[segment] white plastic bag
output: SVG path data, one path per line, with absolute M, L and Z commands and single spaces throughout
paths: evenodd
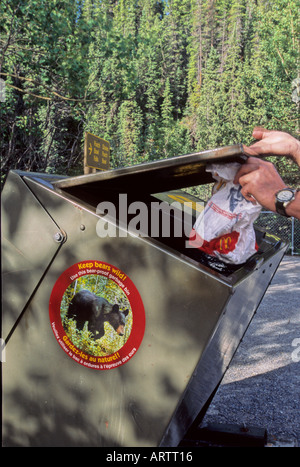
M 208 202 L 205 208 L 197 219 L 190 235 L 189 242 L 190 246 L 195 247 L 208 254 L 216 257 L 227 263 L 236 264 L 240 264 L 244 262 L 257 251 L 256 239 L 253 224 L 260 212 L 262 207 L 257 203 L 255 204 L 245 199 L 241 193 L 241 186 L 233 183 L 234 178 L 241 164 L 237 163 L 230 163 L 226 164 L 213 164 L 207 167 L 207 171 L 212 173 L 213 177 L 217 182 L 214 187 L 212 196 Z

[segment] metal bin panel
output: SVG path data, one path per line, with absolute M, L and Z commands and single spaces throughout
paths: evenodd
M 7 360 L 3 368 L 4 389 L 3 394 L 4 407 L 3 414 L 5 445 L 124 446 L 157 446 L 174 411 L 192 375 L 201 354 L 215 328 L 224 307 L 231 293 L 230 286 L 194 266 L 146 240 L 134 237 L 120 238 L 100 242 L 95 233 L 98 218 L 93 214 L 61 198 L 59 212 L 64 221 L 64 226 L 73 226 L 67 233 L 67 240 L 62 246 L 48 270 L 7 345 Z M 82 367 L 62 352 L 55 339 L 50 325 L 48 312 L 49 298 L 55 282 L 63 270 L 69 265 L 90 257 L 96 258 L 115 264 L 132 278 L 143 300 L 146 316 L 146 328 L 142 344 L 132 359 L 121 367 L 101 372 Z M 85 231 L 79 230 L 84 223 Z M 186 294 L 187 286 L 191 290 Z M 209 293 L 214 288 L 213 296 Z
M 260 252 L 250 261 L 226 275 L 201 262 L 198 257 L 185 250 L 180 239 L 143 238 L 132 234 L 116 220 L 116 237 L 98 238 L 97 229 L 106 221 L 95 213 L 97 205 L 101 200 L 115 199 L 122 189 L 130 198 L 150 203 L 153 191 L 161 193 L 197 182 L 206 184 L 205 165 L 212 160 L 244 160 L 240 147 L 194 155 L 190 155 L 150 164 L 69 179 L 52 177 L 36 174 L 12 173 L 4 189 L 5 217 L 4 236 L 12 239 L 12 247 L 4 258 L 3 271 L 12 271 L 6 301 L 10 305 L 3 308 L 3 325 L 10 331 L 6 351 L 6 362 L 2 365 L 3 385 L 3 446 L 177 446 L 189 428 L 203 416 L 286 250 L 286 245 L 271 237 L 260 235 Z M 130 277 L 141 299 L 145 315 L 145 329 L 140 345 L 132 357 L 122 365 L 101 371 L 79 364 L 71 353 L 64 352 L 57 341 L 49 317 L 49 303 L 54 289 L 62 274 L 74 265 L 88 260 L 96 260 L 116 267 Z M 7 208 L 19 191 L 18 210 L 11 214 Z M 65 235 L 58 245 L 52 238 L 58 230 Z M 34 218 L 30 229 L 26 223 L 28 211 Z M 24 259 L 27 275 L 18 266 Z M 15 278 L 22 283 L 22 290 L 14 284 Z
M 1 212 L 2 274 L 2 310 L 5 315 L 5 319 L 2 323 L 2 337 L 6 339 L 28 301 L 60 246 L 55 240 L 55 235 L 60 232 L 59 228 L 21 178 L 17 173 L 10 172 L 6 181 L 1 198 L 2 207 Z

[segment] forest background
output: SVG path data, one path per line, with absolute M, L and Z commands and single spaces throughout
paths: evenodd
M 299 0 L 4 0 L 0 1 L 0 77 L 2 86 L 0 113 L 1 184 L 10 169 L 72 175 L 83 174 L 83 135 L 88 131 L 109 141 L 111 146 L 111 167 L 115 168 L 242 142 L 248 145 L 252 140 L 251 132 L 255 125 L 287 131 L 299 138 L 299 101 L 295 82 L 299 76 Z M 288 183 L 294 186 L 300 183 L 299 169 L 290 161 L 280 158 L 276 160 L 278 170 Z

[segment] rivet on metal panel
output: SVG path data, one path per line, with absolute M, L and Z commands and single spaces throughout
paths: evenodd
M 60 243 L 64 243 L 62 242 L 66 241 L 66 234 L 64 232 L 60 231 L 59 231 L 55 233 L 53 239 L 54 237 L 55 242 Z
M 80 225 L 80 230 L 83 231 L 85 230 L 85 225 L 83 224 Z

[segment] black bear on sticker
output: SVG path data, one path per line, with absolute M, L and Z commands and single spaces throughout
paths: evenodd
M 104 322 L 108 321 L 111 325 L 120 336 L 124 336 L 125 326 L 125 320 L 130 310 L 121 311 L 118 304 L 111 304 L 107 299 L 98 296 L 87 290 L 82 290 L 75 294 L 70 303 L 67 314 L 67 318 L 75 318 L 77 325 L 77 329 L 82 330 L 86 321 L 88 321 L 88 328 L 93 334 L 95 339 L 100 339 L 104 334 Z

